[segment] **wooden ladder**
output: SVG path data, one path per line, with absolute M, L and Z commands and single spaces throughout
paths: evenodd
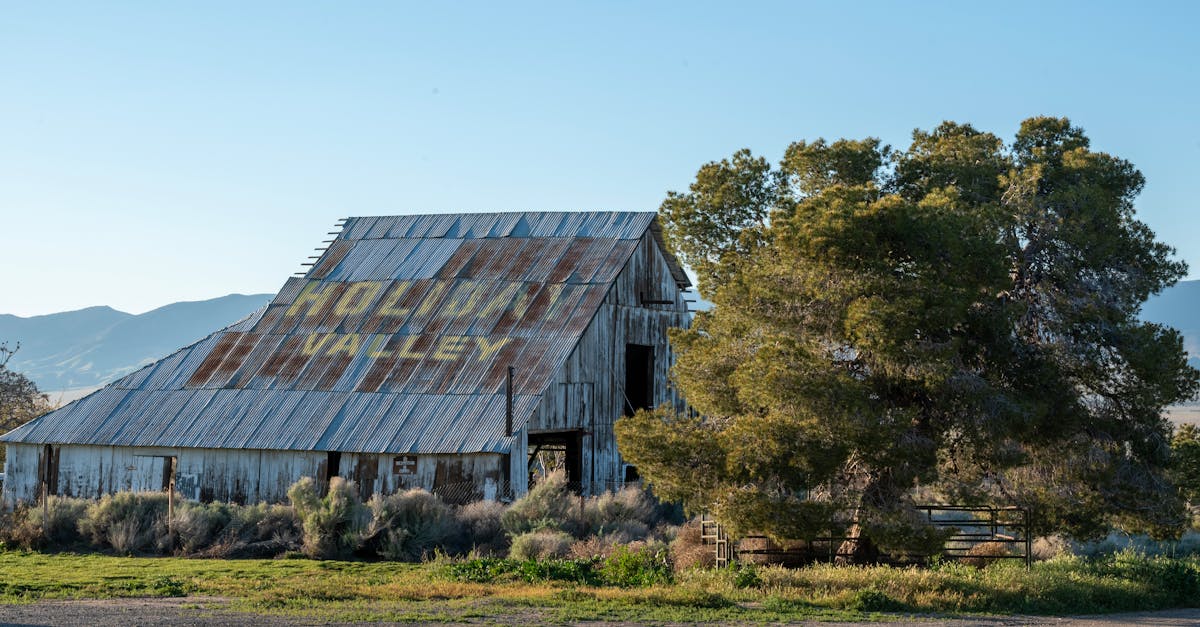
M 702 541 L 706 544 L 713 544 L 715 553 L 715 567 L 720 568 L 727 567 L 732 559 L 731 545 L 727 535 L 720 523 L 710 517 L 705 511 L 701 516 L 701 523 Z

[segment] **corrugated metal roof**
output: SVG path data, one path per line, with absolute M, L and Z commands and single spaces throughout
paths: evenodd
M 588 325 L 616 277 L 648 230 L 662 242 L 653 213 L 577 212 L 434 215 L 348 218 L 339 234 L 303 278 L 290 278 L 268 306 L 239 322 L 2 437 L 3 441 L 139 446 L 412 453 L 507 452 L 510 438 L 503 436 L 507 366 L 515 365 L 514 414 L 522 425 Z

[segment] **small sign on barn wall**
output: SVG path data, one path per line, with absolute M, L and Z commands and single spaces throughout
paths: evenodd
M 398 475 L 412 475 L 416 474 L 417 466 L 417 457 L 412 455 L 404 455 L 400 456 L 395 456 L 393 460 L 393 474 Z

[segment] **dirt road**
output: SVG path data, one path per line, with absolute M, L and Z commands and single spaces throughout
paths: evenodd
M 44 601 L 26 605 L 0 605 L 0 626 L 84 626 L 107 627 L 207 625 L 222 627 L 251 625 L 273 627 L 290 627 L 308 625 L 342 625 L 338 623 L 237 613 L 224 610 L 222 599 L 200 598 L 147 598 L 131 599 Z M 806 622 L 797 624 L 819 627 L 864 627 L 885 624 L 931 627 L 1006 627 L 1025 626 L 1084 627 L 1115 627 L 1121 625 L 1148 625 L 1166 627 L 1200 626 L 1200 608 L 1154 612 L 1078 617 L 1043 617 L 1021 616 L 974 618 L 944 618 L 899 616 L 887 623 L 872 622 L 855 623 Z M 514 621 L 498 616 L 475 624 L 507 624 Z M 635 623 L 587 623 L 596 627 L 629 627 Z M 530 625 L 529 616 L 512 616 L 514 620 Z

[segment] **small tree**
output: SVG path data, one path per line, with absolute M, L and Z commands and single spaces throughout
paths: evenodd
M 1168 477 L 1169 433 L 1161 408 L 1196 394 L 1198 373 L 1187 365 L 1179 332 L 1137 320 L 1141 303 L 1185 275 L 1185 268 L 1135 215 L 1133 201 L 1145 181 L 1125 160 L 1092 150 L 1085 134 L 1066 119 L 1026 119 L 1012 144 L 967 125 L 948 122 L 931 131 L 915 131 L 909 148 L 898 152 L 874 139 L 793 143 L 776 169 L 744 150 L 726 161 L 704 165 L 687 193 L 670 193 L 660 209 L 669 243 L 699 275 L 699 288 L 716 306 L 670 336 L 678 357 L 672 379 L 701 417 L 644 412 L 616 424 L 621 450 L 664 498 L 682 499 L 693 509 L 712 506 L 718 519 L 736 529 L 755 529 L 782 539 L 801 539 L 823 532 L 833 510 L 848 511 L 846 552 L 853 561 L 871 561 L 881 541 L 898 548 L 927 546 L 938 540 L 911 508 L 917 485 L 956 503 L 1009 503 L 1034 508 L 1039 531 L 1098 535 L 1112 524 L 1161 532 L 1178 529 L 1184 518 L 1182 504 Z
M 52 408 L 47 396 L 39 391 L 35 383 L 24 375 L 9 369 L 8 364 L 19 348 L 19 344 L 11 348 L 7 343 L 0 343 L 0 433 L 6 433 L 34 419 Z M 2 467 L 5 457 L 5 450 L 0 446 L 0 467 Z

